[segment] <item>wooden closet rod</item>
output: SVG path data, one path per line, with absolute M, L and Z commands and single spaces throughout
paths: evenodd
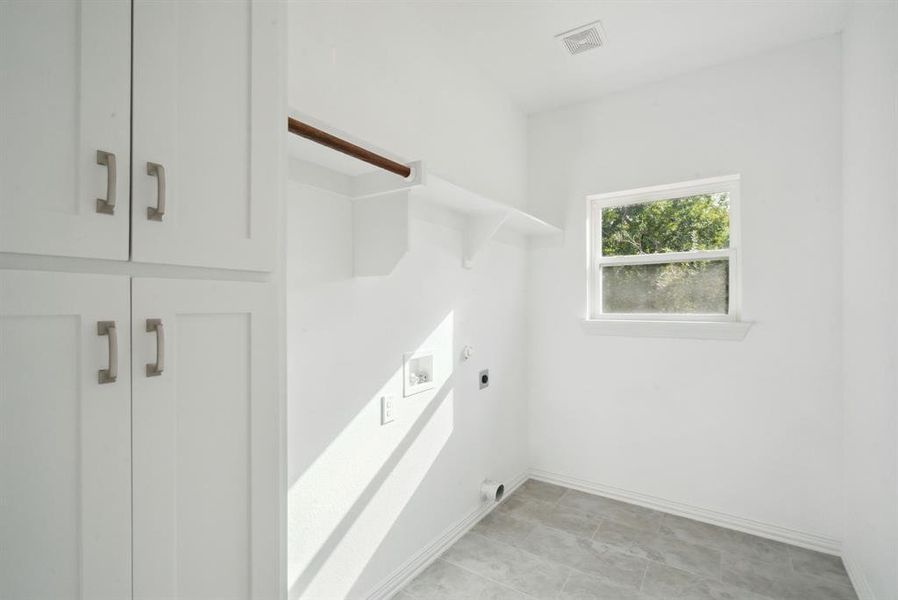
M 294 134 L 348 155 L 405 178 L 411 176 L 411 168 L 407 166 L 372 152 L 296 119 L 288 116 L 288 130 Z

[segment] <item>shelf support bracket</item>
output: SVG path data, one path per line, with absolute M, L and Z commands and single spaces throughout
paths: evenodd
M 389 275 L 409 249 L 409 191 L 401 191 L 368 198 L 352 199 L 353 271 L 354 277 L 367 276 L 382 276 Z
M 478 215 L 469 217 L 465 233 L 463 268 L 472 269 L 475 258 L 499 230 L 509 216 L 509 212 L 499 212 Z

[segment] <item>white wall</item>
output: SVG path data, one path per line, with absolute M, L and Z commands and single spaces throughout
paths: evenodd
M 409 160 L 425 159 L 428 169 L 457 184 L 508 204 L 519 206 L 525 202 L 526 120 L 508 98 L 469 66 L 456 63 L 453 47 L 444 45 L 423 18 L 418 17 L 413 3 L 355 2 L 291 2 L 289 14 L 289 104 L 293 108 Z
M 352 279 L 351 211 L 347 199 L 291 185 L 287 199 L 288 441 L 288 582 L 291 597 L 324 598 L 361 597 L 450 526 L 479 506 L 478 487 L 484 476 L 510 480 L 526 469 L 525 318 L 526 252 L 521 241 L 490 244 L 471 271 L 461 269 L 462 235 L 459 217 L 430 210 L 411 222 L 412 248 L 390 276 Z M 289 106 L 401 158 L 424 160 L 429 171 L 496 200 L 518 205 L 525 203 L 526 119 L 500 91 L 470 68 L 456 63 L 452 52 L 416 14 L 414 4 L 341 2 L 293 2 L 289 10 Z M 423 346 L 436 350 L 445 386 L 402 400 L 399 370 L 403 353 Z M 398 395 L 396 423 L 379 426 L 379 394 L 387 392 Z M 480 392 L 476 386 L 478 370 L 489 367 L 494 378 L 490 389 Z M 460 364 L 458 356 L 465 343 L 476 347 L 475 359 Z
M 844 348 L 846 528 L 844 550 L 858 589 L 879 600 L 898 598 L 898 404 L 898 357 L 896 317 L 898 302 L 898 262 L 895 243 L 898 208 L 898 45 L 898 3 L 857 2 L 854 6 L 844 36 L 843 188 L 844 192 Z
M 841 536 L 840 269 L 840 38 L 831 37 L 678 77 L 569 108 L 533 116 L 529 122 L 530 206 L 536 214 L 567 223 L 563 247 L 534 250 L 530 283 L 530 424 L 532 465 L 541 470 L 811 534 L 825 543 Z M 742 174 L 743 308 L 745 319 L 757 322 L 743 342 L 589 336 L 579 326 L 585 312 L 585 195 L 734 173 Z
M 521 240 L 491 243 L 478 258 L 473 271 L 461 268 L 463 233 L 458 216 L 418 207 L 411 223 L 411 249 L 389 276 L 351 279 L 352 242 L 349 200 L 291 184 L 287 199 L 288 431 L 288 584 L 291 598 L 362 598 L 387 576 L 453 524 L 480 507 L 479 484 L 486 477 L 510 482 L 526 470 L 525 316 L 526 251 Z M 421 348 L 436 351 L 436 389 L 403 399 L 400 367 L 403 353 Z M 381 427 L 379 397 L 386 393 L 396 395 L 397 420 Z M 489 367 L 493 381 L 487 390 L 478 390 L 478 371 Z M 459 358 L 464 344 L 475 347 L 474 359 L 462 362 Z

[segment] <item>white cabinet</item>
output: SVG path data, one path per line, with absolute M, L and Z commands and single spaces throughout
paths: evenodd
M 133 372 L 134 598 L 138 600 L 162 599 L 221 599 L 274 598 L 278 596 L 279 570 L 278 498 L 279 494 L 279 419 L 275 349 L 276 304 L 273 286 L 249 283 L 152 279 L 133 279 Z
M 280 93 L 282 72 L 279 67 L 279 15 L 283 8 L 278 2 L 235 0 L 229 2 L 134 0 L 133 192 L 132 257 L 134 261 L 241 269 L 269 270 L 273 265 L 280 148 L 287 122 Z
M 127 260 L 150 263 L 267 271 L 274 267 L 280 165 L 286 119 L 282 51 L 285 4 L 269 0 L 230 0 L 226 2 L 135 0 L 126 0 L 64 0 L 53 2 L 3 0 L 0 9 L 0 252 Z
M 270 284 L 118 277 L 0 270 L 0 564 L 0 599 L 119 600 L 274 599 L 280 594 L 280 448 L 275 287 Z
M 131 413 L 129 281 L 106 276 L 0 271 L 0 541 L 0 598 L 12 600 L 51 599 L 119 600 L 131 596 Z M 117 364 L 116 381 L 99 382 L 98 371 L 110 369 L 110 361 Z M 98 336 L 98 321 L 115 323 L 114 331 Z
M 282 1 L 0 0 L 0 254 L 5 267 L 97 271 L 108 275 L 0 270 L 0 600 L 265 599 L 278 597 L 283 588 L 280 524 L 282 486 L 276 287 L 267 283 L 156 278 L 197 276 L 189 266 L 218 268 L 222 278 L 262 280 L 269 276 L 239 271 L 272 271 L 275 261 L 285 122 L 283 54 L 286 6 Z
M 16 0 L 0 2 L 0 251 L 127 260 L 129 232 L 129 167 L 131 6 L 129 0 L 40 2 Z

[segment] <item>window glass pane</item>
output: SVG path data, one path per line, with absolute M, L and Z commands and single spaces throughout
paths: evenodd
M 607 266 L 602 268 L 602 305 L 604 313 L 669 313 L 692 314 L 728 314 L 729 261 L 724 259 L 700 261 L 638 265 Z
M 632 255 L 722 249 L 729 247 L 729 194 L 723 192 L 602 209 L 602 243 L 601 251 L 604 256 Z

